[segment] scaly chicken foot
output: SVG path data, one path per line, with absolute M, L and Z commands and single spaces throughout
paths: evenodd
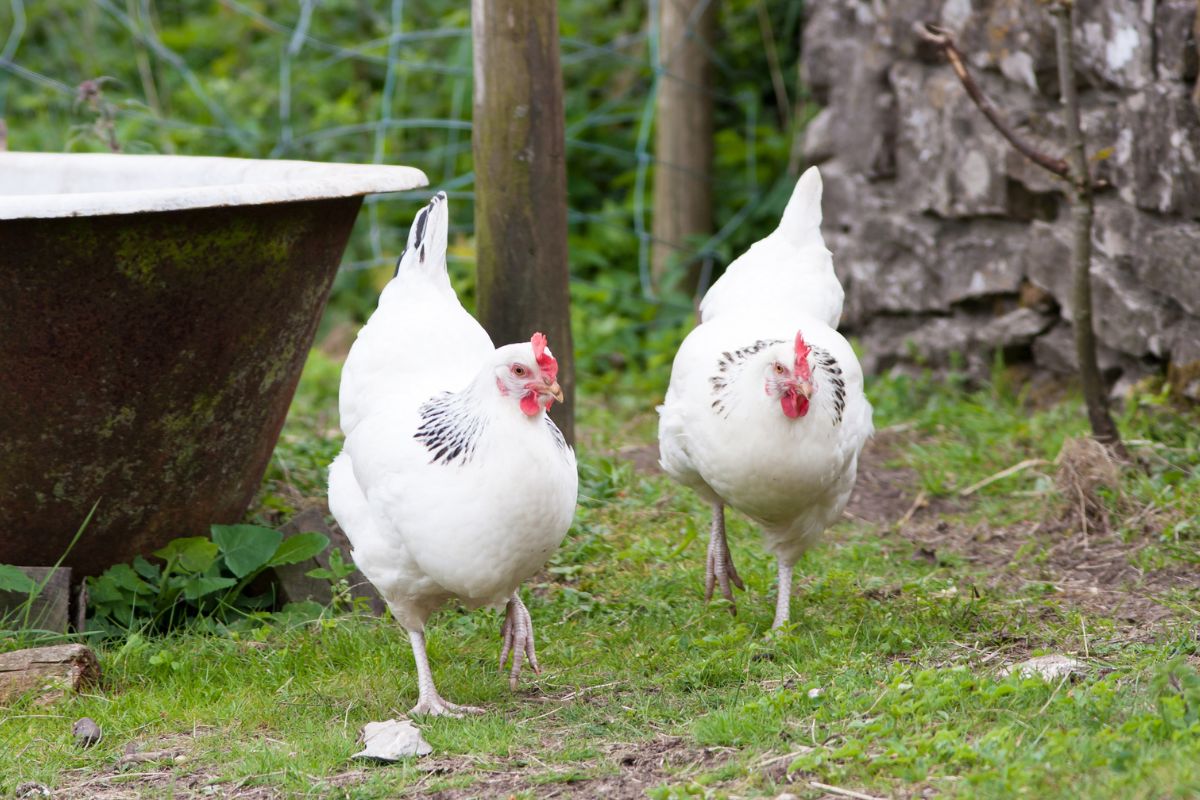
M 793 565 L 786 564 L 782 559 L 778 559 L 778 571 L 776 609 L 772 630 L 778 630 L 789 622 L 790 614 L 790 603 L 793 574 Z
M 527 658 L 531 667 L 536 674 L 540 674 L 540 668 L 537 662 L 533 627 L 530 615 L 520 598 L 518 592 L 514 592 L 507 605 L 506 617 L 501 629 L 502 647 L 499 664 L 502 671 L 511 652 L 512 662 L 509 681 L 512 692 L 517 689 L 519 673 L 524 659 Z
M 736 606 L 731 585 L 744 590 L 744 583 L 737 573 L 732 561 L 726 538 L 723 503 L 717 502 L 712 505 L 712 525 L 706 563 L 705 584 L 705 602 L 711 601 L 715 584 L 719 585 L 723 595 L 730 603 L 730 613 L 736 616 Z
M 409 636 L 417 668 L 419 696 L 418 702 L 409 712 L 410 716 L 420 715 L 461 717 L 467 714 L 480 714 L 484 712 L 483 708 L 456 704 L 442 698 L 435 687 L 428 660 L 423 632 L 409 630 Z

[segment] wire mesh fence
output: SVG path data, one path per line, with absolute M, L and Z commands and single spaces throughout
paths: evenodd
M 451 198 L 455 282 L 469 295 L 473 186 L 471 155 L 472 69 L 469 9 L 445 0 L 233 0 L 164 2 L 153 0 L 70 0 L 50 5 L 0 0 L 0 116 L 7 124 L 10 150 L 110 150 L 408 164 L 422 168 L 432 180 L 428 190 L 369 198 L 347 254 L 334 302 L 379 279 L 358 277 L 357 272 L 385 274 L 402 248 L 410 216 L 432 191 L 445 190 Z M 565 91 L 572 277 L 581 292 L 628 296 L 686 311 L 686 298 L 654 298 L 650 275 L 650 197 L 655 169 L 667 168 L 652 153 L 656 92 L 663 79 L 682 79 L 665 68 L 671 57 L 658 46 L 658 3 L 677 0 L 568 0 L 560 4 L 560 49 Z M 716 76 L 710 91 L 715 106 L 716 152 L 713 174 L 717 230 L 682 247 L 675 262 L 681 269 L 698 260 L 706 265 L 702 279 L 765 231 L 786 198 L 793 128 L 803 115 L 793 69 L 798 45 L 800 1 L 767 4 L 764 0 L 722 0 L 719 40 L 702 43 Z

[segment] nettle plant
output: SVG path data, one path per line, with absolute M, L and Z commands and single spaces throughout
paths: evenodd
M 279 531 L 255 525 L 212 525 L 211 536 L 178 538 L 153 554 L 162 565 L 139 556 L 130 564 L 116 564 L 99 576 L 87 580 L 90 613 L 88 629 L 119 633 L 134 629 L 167 630 L 197 617 L 223 623 L 247 618 L 272 608 L 276 599 L 270 589 L 250 595 L 255 578 L 269 568 L 307 561 L 328 548 L 329 538 L 318 532 L 301 533 L 285 540 Z
M 0 591 L 7 592 L 17 592 L 23 594 L 30 594 L 36 587 L 35 582 L 15 566 L 0 563 Z
M 328 567 L 320 567 L 310 570 L 305 573 L 308 577 L 326 580 L 330 583 L 332 600 L 330 606 L 335 611 L 344 611 L 364 609 L 367 601 L 363 598 L 355 598 L 352 593 L 352 588 L 348 579 L 355 569 L 354 564 L 343 560 L 342 551 L 338 548 L 332 548 L 329 553 Z

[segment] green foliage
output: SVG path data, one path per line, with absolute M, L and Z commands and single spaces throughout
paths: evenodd
M 340 548 L 331 548 L 329 555 L 329 566 L 311 569 L 305 573 L 308 577 L 325 580 L 330 583 L 332 598 L 331 606 L 334 611 L 343 611 L 351 609 L 354 604 L 348 577 L 355 569 L 354 563 L 344 562 Z
M 0 117 L 8 121 L 10 150 L 107 151 L 114 141 L 124 151 L 411 164 L 427 171 L 432 187 L 364 206 L 344 259 L 353 268 L 339 273 L 319 335 L 369 316 L 403 246 L 411 218 L 433 188 L 448 189 L 452 201 L 451 276 L 468 307 L 473 305 L 472 70 L 469 9 L 463 3 L 435 0 L 399 4 L 399 19 L 387 5 L 331 0 L 315 4 L 307 17 L 298 3 L 279 0 L 184 0 L 167 4 L 92 0 L 22 4 L 25 25 L 18 26 L 11 4 L 0 3 L 0 31 L 22 31 L 12 42 L 17 71 L 0 71 Z M 567 0 L 559 4 L 568 172 L 570 269 L 581 386 L 590 393 L 661 391 L 671 355 L 689 324 L 691 297 L 651 297 L 642 282 L 650 240 L 654 68 L 647 5 L 639 0 Z M 714 218 L 726 229 L 711 241 L 697 242 L 674 267 L 676 274 L 707 258 L 716 271 L 775 226 L 791 187 L 789 158 L 795 133 L 812 112 L 797 73 L 801 1 L 723 0 L 718 6 L 719 49 L 714 50 Z M 786 103 L 775 91 L 777 83 L 788 93 Z M 391 46 L 394 24 L 402 36 Z M 778 52 L 777 71 L 767 53 Z
M 42 587 L 15 566 L 0 563 L 0 592 L 15 595 L 16 603 L 9 602 L 6 609 L 0 611 L 0 638 L 11 635 L 10 630 L 18 631 L 30 627 L 32 607 Z
M 277 531 L 250 525 L 212 526 L 212 539 L 224 557 L 226 566 L 235 577 L 241 578 L 265 566 L 282 542 L 282 534 Z
M 0 591 L 9 592 L 17 592 L 25 594 L 32 592 L 35 588 L 35 582 L 15 566 L 0 564 Z
M 116 564 L 97 577 L 88 579 L 90 627 L 113 635 L 137 629 L 166 631 L 198 618 L 221 623 L 244 618 L 273 604 L 270 595 L 249 596 L 246 589 L 264 569 L 309 560 L 329 546 L 328 536 L 315 532 L 302 533 L 284 540 L 279 531 L 254 525 L 212 525 L 211 538 L 191 537 L 176 539 L 154 553 L 161 566 L 139 556 L 130 564 Z

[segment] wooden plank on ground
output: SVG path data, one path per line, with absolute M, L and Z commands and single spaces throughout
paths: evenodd
M 81 644 L 66 644 L 0 653 L 0 703 L 6 704 L 30 692 L 38 693 L 43 701 L 53 700 L 69 691 L 77 691 L 98 682 L 100 675 L 99 663 L 92 650 Z

